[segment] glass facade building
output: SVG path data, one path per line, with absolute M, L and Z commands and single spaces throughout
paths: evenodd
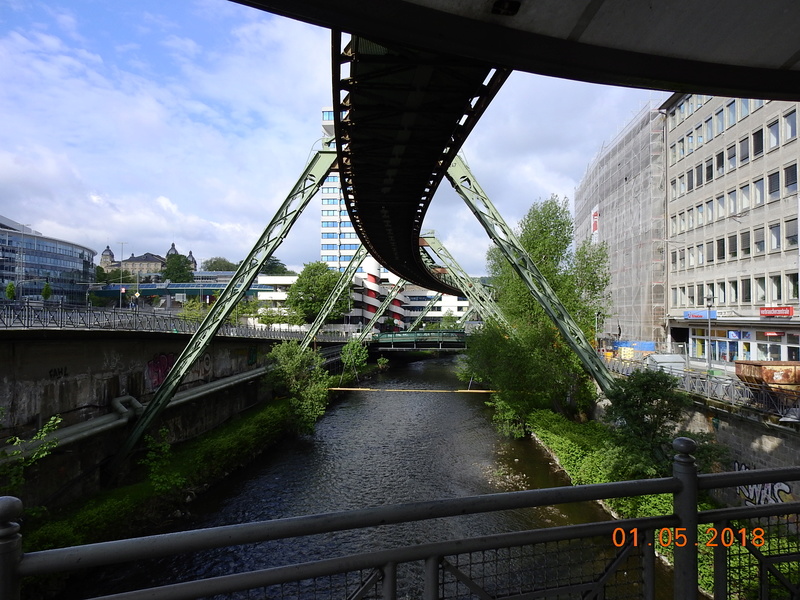
M 6 289 L 9 283 L 14 283 L 16 300 L 41 300 L 43 287 L 49 282 L 52 293 L 50 300 L 73 304 L 85 304 L 89 284 L 95 282 L 94 250 L 74 243 L 47 237 L 27 226 L 0 215 L 0 297 L 6 299 Z

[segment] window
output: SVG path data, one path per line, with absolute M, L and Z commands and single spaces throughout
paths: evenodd
M 337 249 L 337 245 L 335 244 L 322 244 L 321 246 L 321 250 L 335 250 Z
M 719 177 L 724 175 L 725 162 L 724 153 L 725 152 L 721 151 L 716 155 L 716 176 Z
M 348 211 L 346 210 L 342 210 L 340 211 L 339 212 L 339 216 L 347 217 L 348 215 Z
M 670 219 L 670 235 L 674 236 L 678 233 L 677 224 L 677 216 L 673 215 Z
M 339 249 L 342 250 L 356 250 L 359 248 L 359 244 L 342 244 Z
M 798 276 L 797 272 L 792 274 L 787 274 L 787 288 L 788 298 L 794 300 L 798 299 Z
M 686 231 L 686 218 L 685 213 L 681 212 L 678 216 L 679 222 L 679 232 L 683 232 Z
M 357 239 L 357 234 L 354 232 L 344 232 L 339 235 L 340 240 L 341 239 Z
M 727 119 L 727 127 L 729 128 L 733 126 L 737 122 L 736 115 L 736 104 L 734 99 L 728 103 L 726 107 Z
M 738 210 L 737 209 L 737 197 L 736 190 L 732 190 L 728 192 L 728 214 L 733 215 L 737 214 Z
M 338 222 L 334 221 L 322 221 L 321 223 L 321 227 L 324 228 L 338 227 Z
M 677 252 L 672 250 L 671 255 L 671 268 L 672 272 L 677 270 Z
M 688 305 L 690 306 L 694 306 L 695 302 L 695 290 L 694 285 L 689 285 L 687 289 Z
M 670 183 L 671 196 L 671 200 L 675 200 L 677 197 L 677 184 L 676 180 L 672 180 Z
M 696 285 L 696 296 L 698 305 L 703 306 L 705 305 L 704 293 L 704 284 L 700 283 Z
M 797 192 L 797 164 L 793 164 L 784 168 L 784 184 L 785 194 L 788 195 L 793 194 Z
M 334 255 L 322 255 L 321 257 L 321 261 L 326 262 L 338 262 L 338 256 Z
M 769 277 L 770 281 L 770 297 L 771 301 L 778 301 L 782 300 L 782 294 L 781 275 L 773 275 Z
M 737 244 L 738 238 L 737 234 L 733 234 L 728 237 L 728 245 L 727 243 L 728 258 L 737 258 Z
M 764 203 L 764 182 L 763 178 L 753 182 L 753 205 L 757 207 Z
M 781 172 L 777 171 L 772 173 L 767 176 L 767 184 L 768 200 L 771 201 L 776 200 L 780 198 L 780 173 Z
M 697 224 L 699 226 L 703 225 L 703 204 L 696 206 Z
M 753 246 L 754 254 L 761 254 L 765 251 L 764 236 L 764 228 L 760 227 L 753 230 Z
M 740 99 L 740 120 L 748 116 L 750 111 L 750 103 L 749 99 Z
M 709 223 L 713 222 L 714 218 L 713 211 L 713 200 L 708 200 L 706 203 L 706 222 Z
M 727 150 L 727 170 L 730 171 L 736 168 L 736 145 L 732 145 Z
M 741 296 L 741 302 L 745 303 L 749 303 L 752 301 L 751 290 L 751 281 L 748 277 L 740 280 Z
M 785 221 L 784 228 L 784 234 L 785 244 L 786 248 L 790 248 L 798 246 L 798 234 L 797 219 L 795 218 Z
M 754 157 L 757 157 L 763 154 L 764 148 L 764 144 L 763 129 L 760 128 L 752 133 L 752 152 Z
M 685 155 L 685 142 L 684 138 L 680 138 L 677 143 L 678 153 L 678 160 L 682 159 Z
M 705 122 L 705 135 L 706 141 L 712 140 L 714 136 L 712 120 L 713 119 L 709 118 Z
M 329 175 L 325 178 L 324 183 L 333 182 L 338 182 L 339 180 L 339 176 L 337 175 Z
M 699 187 L 703 185 L 703 167 L 702 165 L 698 165 L 695 169 L 695 183 L 697 187 Z
M 781 246 L 781 228 L 780 223 L 776 223 L 769 226 L 769 235 L 770 243 L 769 247 L 770 251 L 780 250 Z
M 725 248 L 725 238 L 721 238 L 716 241 L 716 257 L 717 261 L 724 261 L 726 257 Z
M 740 233 L 740 244 L 741 252 L 742 256 L 750 256 L 750 231 L 744 231 Z
M 741 165 L 745 164 L 749 161 L 749 157 L 750 147 L 749 143 L 750 141 L 748 136 L 739 141 L 739 161 Z
M 704 246 L 705 245 L 701 244 L 696 247 L 697 262 L 698 266 L 700 266 L 704 264 Z
M 681 174 L 678 178 L 678 188 L 679 196 L 685 195 L 686 191 L 686 186 L 685 175 Z
M 703 136 L 703 129 L 702 125 L 698 125 L 695 130 L 695 136 L 696 144 L 697 148 L 700 148 L 703 144 L 704 143 Z
M 716 135 L 721 134 L 724 130 L 724 114 L 722 108 L 715 113 L 715 131 Z
M 686 174 L 687 187 L 687 191 L 692 191 L 694 188 L 694 172 L 691 168 Z
M 673 144 L 670 147 L 670 164 L 673 165 L 676 163 L 677 159 L 677 153 L 676 146 L 677 145 Z
M 718 220 L 725 216 L 725 199 L 722 195 L 717 197 L 716 201 L 717 203 L 717 208 L 716 212 Z
M 694 137 L 692 133 L 688 133 L 686 137 L 686 146 L 687 154 L 689 154 L 693 153 L 694 149 Z
M 687 251 L 688 261 L 688 266 L 691 268 L 695 267 L 695 249 L 694 247 L 690 247 Z
M 777 120 L 767 125 L 768 145 L 769 150 L 776 148 L 779 144 L 780 141 L 778 121 Z
M 705 255 L 708 264 L 714 262 L 714 246 L 713 242 L 706 242 Z
M 748 210 L 750 207 L 750 188 L 749 184 L 745 184 L 740 188 L 739 193 L 740 206 L 742 211 Z
M 797 135 L 797 124 L 796 111 L 794 110 L 784 115 L 784 132 L 785 140 L 788 141 L 794 139 Z
M 694 209 L 690 208 L 686 211 L 687 217 L 687 229 L 693 229 L 694 227 Z
M 339 203 L 339 199 L 337 198 L 322 198 L 322 205 L 338 205 Z
M 757 302 L 766 302 L 766 281 L 764 277 L 755 277 L 756 299 Z
M 341 221 L 340 226 L 343 227 L 353 227 L 352 222 L 348 221 Z
M 679 269 L 681 270 L 685 270 L 686 266 L 686 264 L 685 249 L 680 249 L 679 252 Z
M 716 299 L 718 304 L 724 304 L 727 302 L 726 297 L 726 287 L 724 282 L 721 282 L 716 285 L 717 291 Z
M 337 211 L 335 210 L 321 210 L 322 216 L 335 216 L 337 215 Z
M 708 159 L 705 164 L 705 182 L 711 182 L 714 176 L 713 159 Z
M 729 282 L 729 303 L 734 304 L 738 303 L 738 280 L 734 280 Z
M 323 238 L 321 239 L 329 239 L 334 238 L 334 239 L 338 237 L 336 233 L 322 233 L 321 237 Z

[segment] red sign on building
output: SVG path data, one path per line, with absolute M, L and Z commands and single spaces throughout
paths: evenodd
M 794 313 L 794 308 L 791 306 L 781 306 L 777 307 L 760 307 L 760 316 L 786 316 L 791 317 Z

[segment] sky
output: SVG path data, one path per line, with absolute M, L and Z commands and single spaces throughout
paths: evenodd
M 222 0 L 138 0 L 132 3 L 103 0 L 0 0 L 0 214 L 50 236 L 86 246 L 99 253 L 109 245 L 117 258 L 150 252 L 164 256 L 173 242 L 182 255 L 191 251 L 198 262 L 218 255 L 236 263 L 247 255 L 319 146 L 322 109 L 331 105 L 330 31 Z M 508 223 L 515 226 L 535 201 L 555 195 L 571 199 L 590 162 L 650 100 L 663 101 L 668 93 L 588 84 L 514 72 L 498 94 L 462 148 L 475 177 Z M 485 275 L 485 255 L 491 241 L 467 207 L 444 180 L 434 197 L 424 221 L 469 275 Z M 296 272 L 319 257 L 319 200 L 312 201 L 274 255 Z

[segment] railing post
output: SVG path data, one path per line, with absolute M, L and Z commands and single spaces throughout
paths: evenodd
M 385 600 L 396 600 L 397 596 L 397 563 L 391 562 L 385 565 L 382 570 L 383 575 L 382 582 L 382 598 Z
M 23 506 L 21 500 L 15 497 L 3 496 L 0 500 L 0 600 L 20 600 L 20 579 L 18 575 L 18 565 L 22 557 L 20 528 L 16 521 L 21 515 Z
M 673 449 L 679 453 L 674 456 L 673 469 L 673 476 L 681 482 L 681 489 L 673 497 L 674 514 L 679 518 L 681 531 L 686 537 L 686 545 L 674 547 L 674 600 L 695 600 L 698 595 L 698 559 L 697 530 L 698 524 L 697 501 L 698 496 L 697 469 L 694 456 L 690 455 L 698 448 L 696 442 L 690 438 L 680 437 L 673 440 Z
M 440 560 L 438 556 L 430 556 L 425 560 L 424 567 L 424 581 L 423 600 L 438 600 L 439 596 L 439 582 Z

